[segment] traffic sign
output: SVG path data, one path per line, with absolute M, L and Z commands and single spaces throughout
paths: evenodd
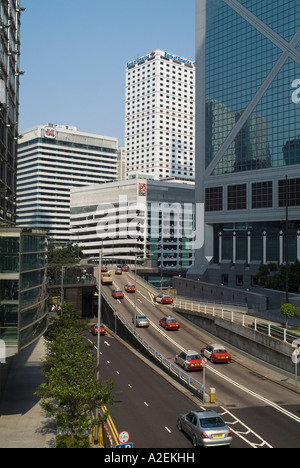
M 202 367 L 206 367 L 207 361 L 208 360 L 204 357 L 205 358 L 202 358 L 201 362 L 202 360 Z
M 128 432 L 126 431 L 121 431 L 118 436 L 118 441 L 119 439 L 120 444 L 126 444 L 129 440 L 130 436 Z
M 117 445 L 116 444 L 115 448 L 133 448 L 133 443 L 127 442 L 129 443 Z

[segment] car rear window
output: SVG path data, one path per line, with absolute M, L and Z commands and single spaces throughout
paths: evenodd
M 209 418 L 201 418 L 200 421 L 201 427 L 206 428 L 224 427 L 225 425 L 224 421 L 219 417 L 211 417 Z

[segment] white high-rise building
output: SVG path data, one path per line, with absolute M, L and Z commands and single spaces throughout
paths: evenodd
M 194 61 L 171 54 L 161 50 L 157 50 L 142 57 L 127 63 L 126 72 L 126 106 L 125 139 L 126 179 L 142 177 L 156 180 L 167 179 L 194 180 L 195 146 L 195 65 Z
M 18 206 L 18 224 L 24 226 L 41 227 L 47 231 L 50 239 L 57 243 L 63 244 L 70 241 L 70 187 L 78 187 L 102 183 L 111 182 L 117 179 L 117 161 L 118 139 L 116 138 L 80 132 L 76 127 L 66 126 L 56 126 L 49 125 L 40 125 L 23 132 L 19 141 L 18 160 L 17 192 Z

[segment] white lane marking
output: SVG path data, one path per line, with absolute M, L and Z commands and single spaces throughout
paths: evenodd
M 225 421 L 228 426 L 229 426 L 233 433 L 239 437 L 251 446 L 251 447 L 256 448 L 266 446 L 269 448 L 273 448 L 270 444 L 263 439 L 256 433 L 247 426 L 240 420 L 226 409 L 222 407 L 221 408 L 225 411 L 221 415 L 225 420 L 224 415 L 228 415 L 233 418 L 233 421 Z M 249 433 L 250 434 L 258 439 L 258 442 L 252 442 L 245 437 L 245 436 L 249 436 Z M 239 424 L 242 426 L 243 430 L 236 430 L 231 427 L 237 424 Z
M 171 432 L 171 431 L 166 425 L 165 428 L 170 434 Z

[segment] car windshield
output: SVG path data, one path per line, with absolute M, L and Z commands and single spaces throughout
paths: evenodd
M 189 355 L 186 357 L 190 360 L 196 360 L 201 359 L 201 356 L 198 354 L 191 354 L 193 355 Z
M 224 349 L 219 349 L 215 348 L 214 351 L 214 353 L 226 353 L 226 350 Z
M 225 424 L 221 417 L 211 417 L 207 418 L 201 418 L 200 421 L 201 427 L 205 428 L 209 428 L 224 427 L 225 425 Z
M 137 318 L 136 316 L 137 320 L 147 320 L 146 316 L 137 316 Z
M 167 318 L 166 321 L 169 322 L 175 322 L 177 321 L 173 318 Z

